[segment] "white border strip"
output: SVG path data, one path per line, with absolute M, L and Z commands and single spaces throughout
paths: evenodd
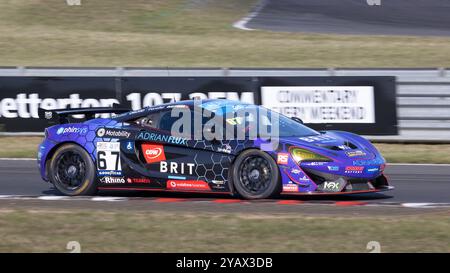
M 251 12 L 245 17 L 234 23 L 233 22 L 233 27 L 243 30 L 245 30 L 249 31 L 254 30 L 245 26 L 260 13 L 263 8 L 268 4 L 270 0 L 261 0 L 255 7 L 252 12 Z

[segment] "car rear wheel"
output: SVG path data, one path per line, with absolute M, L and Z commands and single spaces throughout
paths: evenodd
M 94 195 L 97 191 L 95 168 L 93 161 L 87 152 L 81 147 L 75 144 L 65 144 L 56 150 L 51 159 L 49 166 L 49 179 L 58 190 L 62 193 L 69 196 L 86 195 Z
M 259 150 L 251 149 L 243 152 L 237 157 L 232 166 L 231 174 L 234 188 L 241 197 L 248 199 L 258 199 L 267 198 L 279 193 L 280 189 L 279 173 L 277 165 L 271 156 L 264 152 Z

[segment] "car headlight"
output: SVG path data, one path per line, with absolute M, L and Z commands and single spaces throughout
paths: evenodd
M 291 154 L 295 161 L 299 163 L 302 162 L 333 162 L 330 158 L 317 154 L 308 150 L 299 148 L 294 148 L 291 150 Z

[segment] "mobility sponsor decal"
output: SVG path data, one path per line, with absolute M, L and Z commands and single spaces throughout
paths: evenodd
M 277 164 L 288 164 L 288 162 L 289 154 L 287 153 L 278 153 L 277 156 Z
M 76 134 L 84 135 L 88 132 L 88 128 L 86 127 L 77 127 L 71 126 L 69 127 L 60 127 L 56 132 L 57 135 Z
M 99 128 L 96 133 L 98 137 L 105 138 L 130 138 L 132 135 L 132 133 L 128 131 L 120 129 L 104 128 Z
M 179 191 L 186 190 L 192 190 L 207 191 L 211 190 L 207 182 L 203 181 L 195 180 L 168 180 L 167 183 L 167 189 L 172 190 L 181 190 Z
M 346 166 L 345 169 L 345 173 L 355 174 L 359 174 L 363 172 L 364 168 L 363 166 Z
M 164 135 L 156 133 L 145 132 L 141 132 L 135 137 L 139 140 L 152 141 L 163 142 L 171 144 L 183 145 L 187 145 L 187 139 L 183 137 L 178 137 L 166 135 Z
M 163 145 L 155 144 L 142 144 L 142 149 L 144 156 L 145 159 L 147 163 L 153 163 L 162 161 L 166 160 L 166 158 Z

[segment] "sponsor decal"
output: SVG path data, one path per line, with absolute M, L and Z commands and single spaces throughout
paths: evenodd
M 328 163 L 329 162 L 305 162 L 304 164 L 312 166 L 322 166 Z
M 365 160 L 355 160 L 353 161 L 353 165 L 362 166 L 375 165 L 379 165 L 384 164 L 384 161 L 382 159 L 376 158 L 377 159 Z
M 325 181 L 323 184 L 323 190 L 326 191 L 331 191 L 335 192 L 339 191 L 340 187 L 340 183 L 338 182 L 331 182 Z
M 309 143 L 316 142 L 326 142 L 335 141 L 336 139 L 332 137 L 324 135 L 318 135 L 320 136 L 316 136 L 300 137 L 299 139 Z
M 171 144 L 183 145 L 187 145 L 187 139 L 182 137 L 178 137 L 165 135 L 158 134 L 156 133 L 142 132 L 138 134 L 137 139 L 140 140 L 153 141 L 170 143 Z
M 297 174 L 301 173 L 301 170 L 295 168 L 291 170 L 292 175 L 293 174 Z
M 195 165 L 194 163 L 186 163 L 182 162 L 180 163 L 176 162 L 172 162 L 162 161 L 160 163 L 160 171 L 161 173 L 180 174 L 189 175 L 193 175 L 193 173 Z
M 166 160 L 165 154 L 164 152 L 163 145 L 153 144 L 142 144 L 142 149 L 146 162 L 149 163 L 159 162 L 165 160 Z
M 366 171 L 369 173 L 375 173 L 379 171 L 380 169 L 378 167 L 374 167 L 372 168 L 368 168 Z
M 103 137 L 105 134 L 105 130 L 106 132 L 105 128 L 101 128 L 97 130 L 97 136 L 99 137 Z
M 285 184 L 287 185 L 283 185 L 283 192 L 298 192 L 298 186 L 295 184 Z
M 203 181 L 193 180 L 187 180 L 183 181 L 177 180 L 168 180 L 167 183 L 167 189 L 174 190 L 190 190 L 209 191 L 210 189 L 209 184 Z
M 122 176 L 122 171 L 120 170 L 98 170 L 97 172 L 98 176 Z
M 59 135 L 63 135 L 72 133 L 77 134 L 83 135 L 87 133 L 88 129 L 87 127 L 75 127 L 69 126 L 71 127 L 61 127 L 57 130 L 56 134 Z
M 129 183 L 142 184 L 147 184 L 151 183 L 151 180 L 147 178 L 127 178 L 127 182 Z
M 221 152 L 229 154 L 231 154 L 232 150 L 231 146 L 227 144 L 222 147 L 218 147 L 217 149 L 217 152 Z
M 132 133 L 125 130 L 115 129 L 101 128 L 97 130 L 97 135 L 98 137 L 115 138 L 130 138 L 131 134 Z
M 216 185 L 223 185 L 225 182 L 226 181 L 220 180 L 212 180 L 211 182 Z
M 327 166 L 328 170 L 331 171 L 339 171 L 339 167 L 337 166 Z
M 305 174 L 304 176 L 299 178 L 300 181 L 310 181 L 310 180 Z
M 362 166 L 346 166 L 345 171 L 345 173 L 362 173 L 364 169 L 364 167 Z
M 366 156 L 366 153 L 360 150 L 357 150 L 353 151 L 349 151 L 345 152 L 348 157 L 357 157 Z
M 171 179 L 185 180 L 188 179 L 184 176 L 179 176 L 169 175 L 168 178 Z
M 277 164 L 288 164 L 288 162 L 289 154 L 287 153 L 278 153 L 277 156 Z
M 106 177 L 102 177 L 98 180 L 102 183 L 107 184 L 122 184 L 126 182 L 124 177 L 118 177 L 104 176 Z
M 129 151 L 133 151 L 134 149 L 134 147 L 133 142 L 130 141 L 126 143 L 126 149 Z

